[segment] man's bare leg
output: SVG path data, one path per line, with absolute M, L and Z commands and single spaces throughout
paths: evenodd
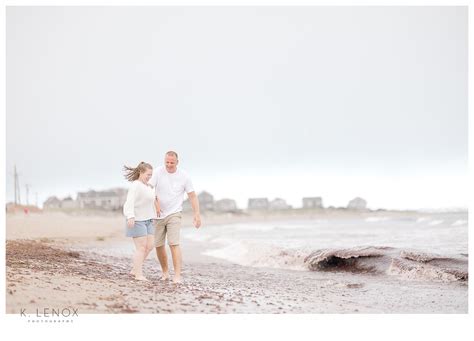
M 174 272 L 173 282 L 176 283 L 181 283 L 181 267 L 182 259 L 181 250 L 179 245 L 170 245 L 170 248 L 173 262 Z
M 169 272 L 167 256 L 165 246 L 163 245 L 164 246 L 156 247 L 156 253 L 162 269 L 163 275 L 161 279 L 162 280 L 170 279 L 169 278 Z

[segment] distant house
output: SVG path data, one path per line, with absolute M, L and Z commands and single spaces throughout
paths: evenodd
M 322 199 L 321 197 L 304 197 L 302 200 L 303 204 L 303 208 L 307 209 L 322 208 L 323 208 Z
M 122 208 L 124 201 L 124 197 L 119 195 L 115 190 L 99 191 L 91 190 L 87 192 L 79 192 L 77 198 L 77 204 L 78 208 L 83 209 L 94 209 L 113 210 L 117 210 Z
M 114 188 L 110 189 L 110 191 L 115 193 L 117 196 L 121 207 L 123 207 L 124 203 L 125 203 L 128 192 L 128 189 L 124 188 L 121 188 L 117 187 L 119 188 Z
M 74 200 L 69 196 L 62 200 L 61 199 L 60 206 L 63 209 L 72 209 L 77 208 L 77 202 Z
M 77 204 L 75 200 L 74 200 L 69 196 L 61 200 L 55 196 L 51 196 L 43 203 L 43 207 L 45 210 L 58 209 L 73 209 L 77 207 Z
M 198 196 L 200 210 L 205 211 L 210 211 L 214 210 L 214 197 L 209 193 L 205 191 L 202 191 Z
M 284 199 L 279 198 L 275 198 L 275 199 L 270 202 L 269 201 L 269 206 L 270 210 L 283 210 L 291 208 L 292 207 L 288 205 Z
M 51 196 L 43 203 L 43 207 L 45 210 L 52 209 L 60 209 L 61 207 L 61 200 L 60 200 L 55 196 Z
M 215 211 L 220 212 L 233 212 L 237 211 L 237 206 L 235 200 L 231 199 L 223 199 L 216 201 L 214 205 Z
M 361 210 L 365 210 L 367 207 L 367 201 L 359 197 L 357 197 L 350 201 L 349 202 L 347 208 L 350 209 Z
M 268 210 L 269 208 L 269 202 L 268 198 L 250 198 L 248 201 L 248 209 L 251 210 Z

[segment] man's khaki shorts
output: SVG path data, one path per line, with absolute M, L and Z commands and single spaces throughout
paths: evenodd
M 182 217 L 181 212 L 177 212 L 168 216 L 163 219 L 158 219 L 156 224 L 155 231 L 155 247 L 160 247 L 165 245 L 165 239 L 167 236 L 168 245 L 180 245 L 180 237 L 181 219 Z

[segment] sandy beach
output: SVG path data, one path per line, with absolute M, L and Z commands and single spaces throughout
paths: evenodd
M 160 281 L 161 271 L 153 253 L 145 262 L 144 272 L 150 282 L 134 281 L 128 273 L 131 265 L 130 258 L 107 250 L 114 250 L 114 246 L 132 242 L 123 236 L 123 218 L 119 216 L 73 216 L 57 213 L 52 214 L 44 213 L 35 215 L 7 215 L 6 270 L 6 313 L 18 314 L 21 309 L 31 312 L 48 307 L 74 308 L 80 313 L 467 313 L 468 281 L 430 281 L 408 280 L 392 276 L 375 276 L 372 272 L 306 271 L 244 266 L 201 254 L 204 248 L 203 242 L 183 239 L 183 283 L 178 285 L 168 281 Z M 206 223 L 221 223 L 226 220 L 230 223 L 228 216 L 205 220 L 202 228 L 206 228 Z M 184 221 L 184 229 L 191 229 L 188 216 Z

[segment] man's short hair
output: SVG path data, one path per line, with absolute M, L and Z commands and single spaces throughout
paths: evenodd
M 178 158 L 178 154 L 174 151 L 169 151 L 165 154 L 167 155 L 170 156 L 174 156 L 177 160 Z

